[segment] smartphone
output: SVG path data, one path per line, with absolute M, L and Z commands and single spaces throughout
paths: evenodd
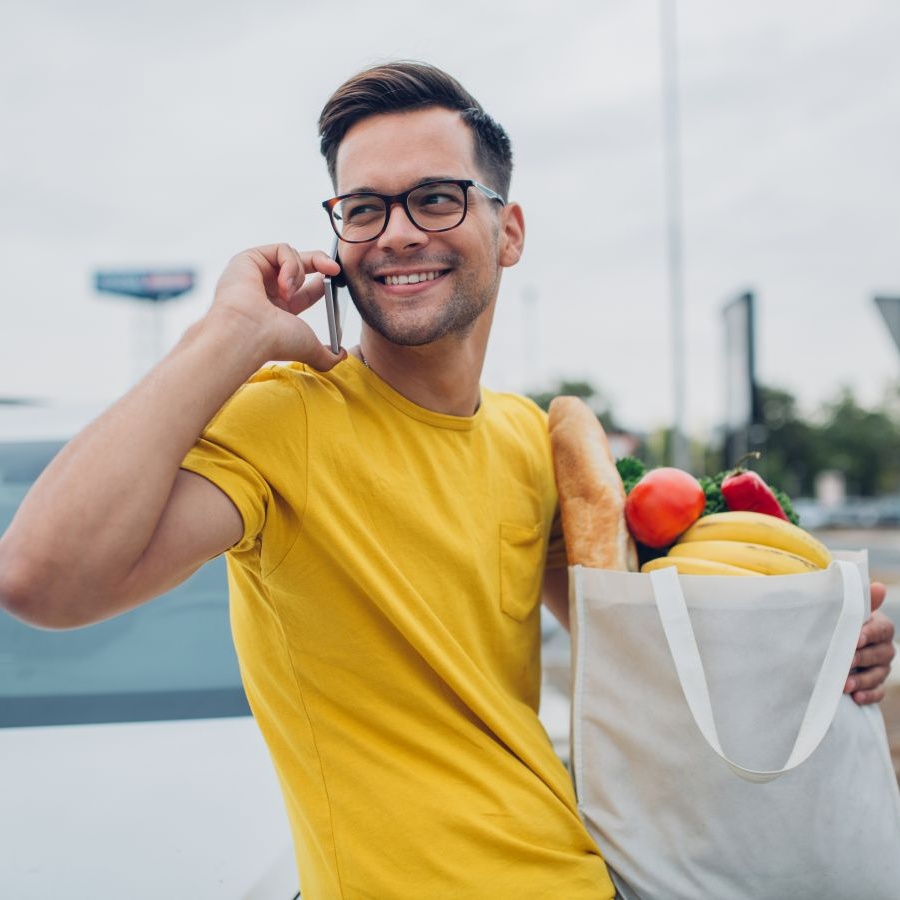
M 324 282 L 325 295 L 324 294 L 329 333 L 331 351 L 336 354 L 340 352 L 342 336 L 342 326 L 340 305 L 338 297 L 338 289 L 346 284 L 342 272 L 333 277 L 325 277 Z M 338 252 L 339 242 L 336 237 L 332 250 L 332 258 L 339 263 Z

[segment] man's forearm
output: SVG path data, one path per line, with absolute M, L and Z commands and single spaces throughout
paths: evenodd
M 220 315 L 206 318 L 192 327 L 168 356 L 119 401 L 67 444 L 34 485 L 0 544 L 0 602 L 16 614 L 18 603 L 53 603 L 60 593 L 101 594 L 124 582 L 149 545 L 173 487 L 182 459 L 216 412 L 234 392 L 264 361 L 240 318 Z

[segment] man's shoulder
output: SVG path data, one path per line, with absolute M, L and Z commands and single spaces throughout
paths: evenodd
M 485 396 L 492 411 L 490 417 L 494 425 L 494 433 L 529 453 L 538 453 L 543 456 L 549 449 L 549 435 L 546 412 L 528 397 L 519 394 L 504 392 L 489 392 Z
M 242 386 L 241 391 L 250 394 L 255 400 L 279 403 L 289 403 L 306 402 L 315 398 L 335 398 L 344 392 L 345 373 L 340 364 L 328 372 L 320 372 L 305 364 L 294 362 L 272 362 L 259 370 Z
M 498 392 L 483 388 L 483 393 L 497 411 L 510 419 L 546 429 L 547 413 L 530 398 L 524 395 L 511 392 Z
M 295 362 L 271 362 L 254 373 L 246 384 L 256 386 L 260 389 L 278 392 L 283 390 L 296 392 L 301 391 L 313 384 L 325 381 L 334 381 L 334 370 L 330 373 L 322 373 L 303 363 Z
M 311 405 L 320 407 L 341 395 L 341 378 L 333 373 L 321 373 L 300 363 L 268 363 L 245 382 L 218 413 L 208 427 L 207 432 L 230 432 L 247 434 L 270 428 L 280 430 L 283 424 L 305 420 Z

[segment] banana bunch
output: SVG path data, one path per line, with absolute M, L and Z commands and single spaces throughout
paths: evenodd
M 831 563 L 831 554 L 825 546 L 802 528 L 768 514 L 746 511 L 730 511 L 703 516 L 683 533 L 665 556 L 654 559 L 644 564 L 641 571 L 647 572 L 667 566 L 675 566 L 679 574 L 703 574 L 747 576 L 762 575 L 800 574 L 826 568 Z

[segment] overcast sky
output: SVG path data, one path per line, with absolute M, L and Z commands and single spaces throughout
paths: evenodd
M 167 348 L 209 304 L 216 278 L 230 256 L 244 247 L 278 240 L 328 249 L 330 232 L 319 202 L 332 194 L 318 150 L 314 124 L 323 103 L 340 81 L 370 63 L 403 56 L 429 60 L 453 72 L 511 132 L 517 163 L 512 194 L 525 208 L 528 230 L 524 259 L 505 274 L 484 381 L 494 387 L 519 391 L 549 386 L 560 378 L 589 380 L 607 395 L 620 421 L 645 430 L 669 422 L 673 412 L 670 304 L 667 278 L 659 4 L 656 0 L 581 0 L 497 2 L 255 2 L 5 0 L 0 47 L 0 394 L 66 401 L 109 401 L 127 389 L 152 354 L 152 309 L 94 293 L 91 275 L 98 268 L 191 266 L 199 275 L 196 291 L 161 310 L 162 344 Z M 900 53 L 900 5 L 893 0 L 858 0 L 854 3 L 683 1 L 678 6 L 688 424 L 696 433 L 724 419 L 722 304 L 749 288 L 758 294 L 758 371 L 761 382 L 794 391 L 807 412 L 848 384 L 873 404 L 900 375 L 900 356 L 872 300 L 876 293 L 900 295 Z

